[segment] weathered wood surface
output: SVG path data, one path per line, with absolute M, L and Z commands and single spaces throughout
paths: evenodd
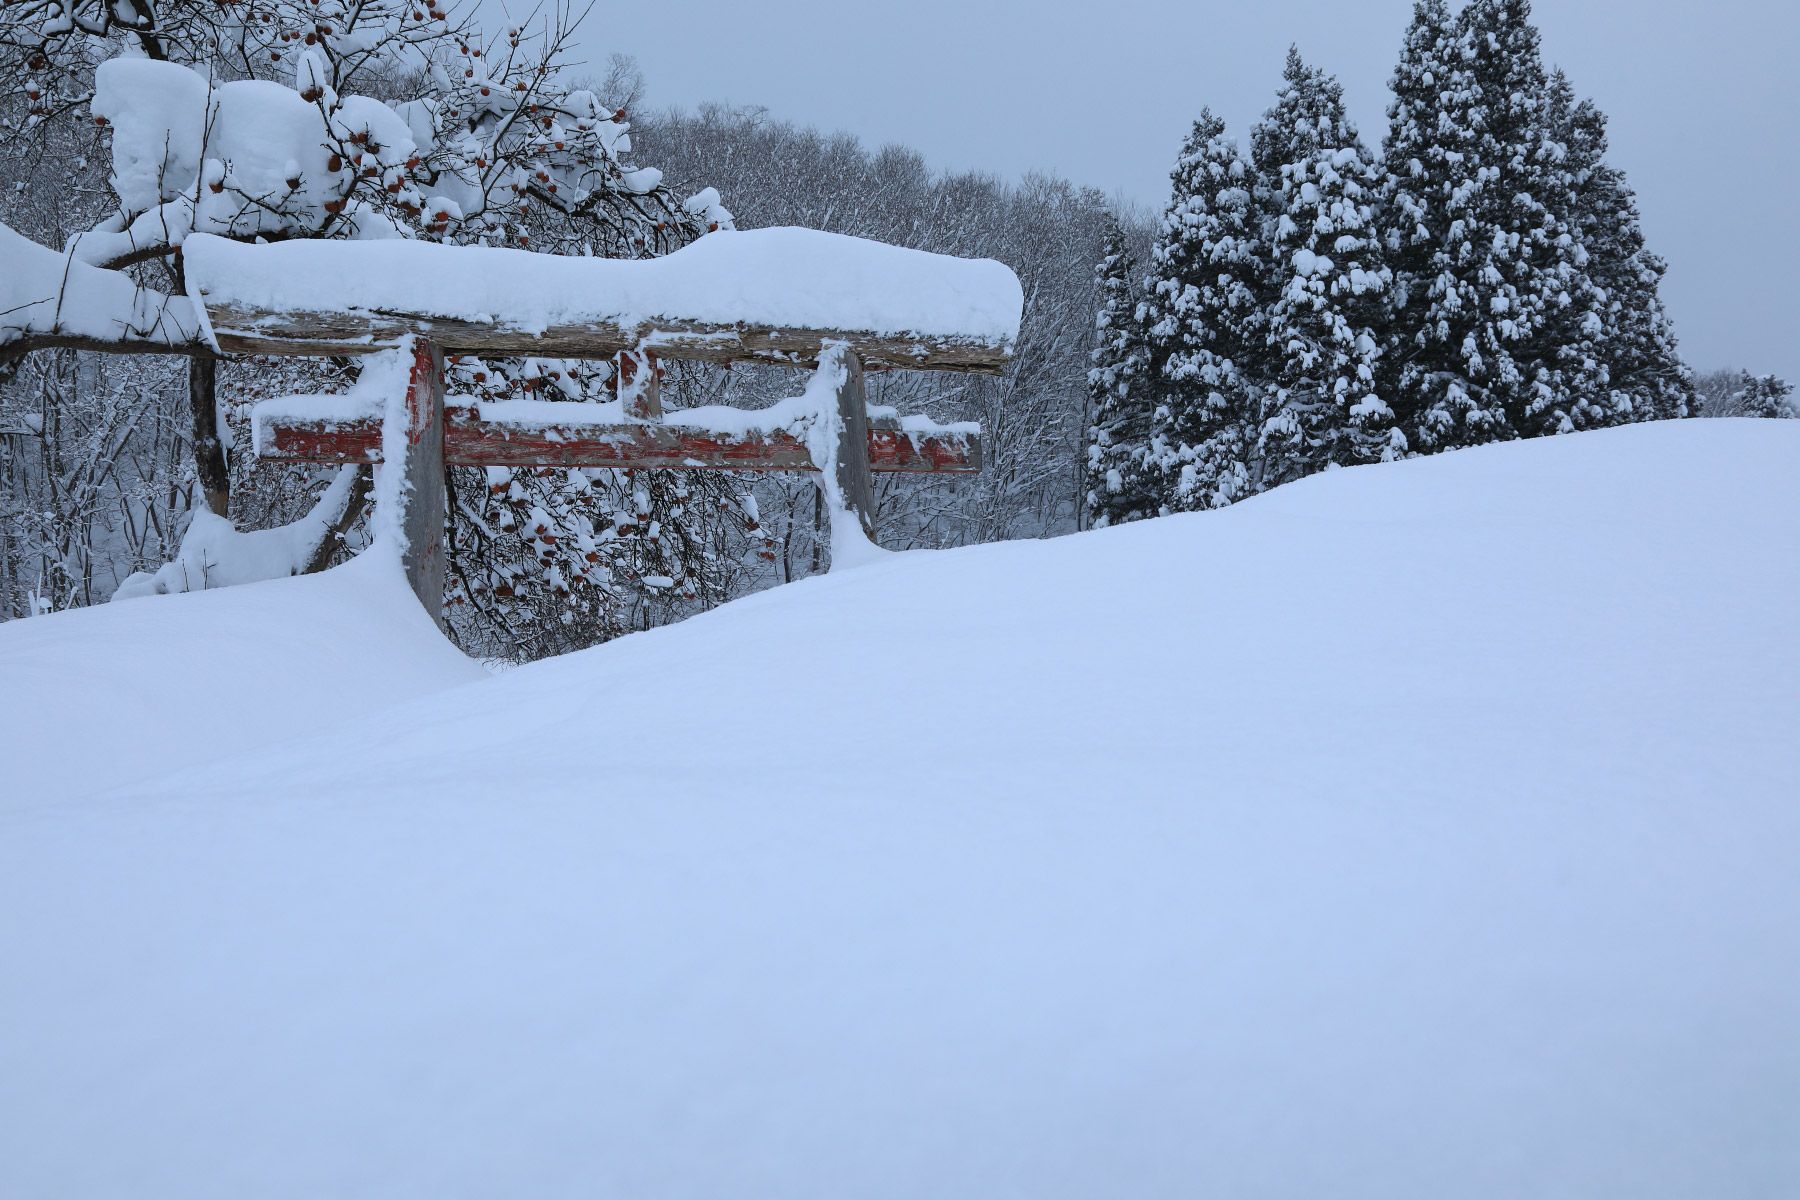
M 623 424 L 615 426 L 523 427 L 518 425 L 459 420 L 452 425 L 451 460 L 456 465 L 511 466 L 584 466 L 588 467 L 788 471 L 813 469 L 806 446 L 785 431 L 733 437 L 666 424 Z
M 892 423 L 880 423 L 870 419 L 867 435 L 868 458 L 871 470 L 880 473 L 978 473 L 982 468 L 982 453 L 979 438 L 972 434 L 946 434 L 916 437 L 901 430 Z
M 386 312 L 270 311 L 207 301 L 207 310 L 220 350 L 232 354 L 357 355 L 392 347 L 409 333 L 429 338 L 442 352 L 507 357 L 607 358 L 646 347 L 660 357 L 726 363 L 745 359 L 801 367 L 816 367 L 823 343 L 844 342 L 867 367 L 1000 374 L 1011 355 L 1001 344 L 953 338 L 900 336 L 850 330 L 791 329 L 665 320 L 625 327 L 607 322 L 554 326 L 537 333 L 501 324 Z
M 447 496 L 444 450 L 444 377 L 442 349 L 423 339 L 416 341 L 405 403 L 405 461 L 401 484 L 403 512 L 400 522 L 407 544 L 402 558 L 407 580 L 432 619 L 442 628 L 446 562 L 445 535 Z M 379 421 L 375 423 L 378 446 L 380 439 Z
M 624 351 L 617 356 L 615 382 L 617 393 L 628 416 L 640 420 L 656 420 L 663 414 L 660 396 L 660 374 L 654 353 L 647 351 Z
M 483 422 L 472 408 L 451 407 L 445 411 L 444 460 L 453 466 L 534 466 L 805 471 L 817 469 L 805 444 L 786 431 L 729 438 L 668 424 L 580 424 L 532 426 Z M 263 426 L 261 456 L 272 460 L 329 464 L 368 463 L 381 461 L 381 422 L 373 418 L 344 422 L 288 420 Z M 982 467 L 980 442 L 973 434 L 953 433 L 917 437 L 901 431 L 893 421 L 869 421 L 864 438 L 869 469 L 876 472 L 975 473 Z
M 869 458 L 867 448 L 870 434 L 862 366 L 856 355 L 847 349 L 837 351 L 845 372 L 836 392 L 840 436 L 836 454 L 836 479 L 844 506 L 855 514 L 866 536 L 873 542 L 875 535 L 875 506 Z

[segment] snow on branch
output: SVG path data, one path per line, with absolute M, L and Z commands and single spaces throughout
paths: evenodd
M 177 63 L 121 58 L 102 63 L 96 71 L 92 108 L 97 120 L 112 127 L 112 187 L 120 200 L 120 213 L 79 240 L 75 253 L 95 265 L 116 266 L 171 252 L 196 230 L 233 237 L 400 236 L 389 209 L 418 210 L 423 203 L 407 167 L 416 160 L 414 139 L 405 120 L 381 102 L 357 95 L 338 96 L 313 82 L 303 92 L 269 80 L 249 79 L 218 83 Z M 302 55 L 297 72 L 304 84 L 324 69 L 311 51 Z
M 199 316 L 187 297 L 171 297 L 141 287 L 125 274 L 88 265 L 72 253 L 62 254 L 31 241 L 5 225 L 0 227 L 0 357 L 12 357 L 36 349 L 64 347 L 120 352 L 194 354 L 207 349 Z
M 347 516 L 353 519 L 367 495 L 367 478 L 362 468 L 346 465 L 306 514 L 290 524 L 260 530 L 240 531 L 229 521 L 202 507 L 195 509 L 175 559 L 152 572 L 135 572 L 115 592 L 113 600 L 204 590 L 302 574 L 322 566 L 333 535 L 341 532 Z

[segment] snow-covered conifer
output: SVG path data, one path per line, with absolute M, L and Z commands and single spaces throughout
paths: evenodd
M 1261 424 L 1264 297 L 1261 290 L 1266 265 L 1250 167 L 1218 116 L 1206 109 L 1192 127 L 1172 174 L 1172 193 L 1154 245 L 1151 287 L 1144 309 L 1154 368 L 1163 390 L 1152 420 L 1150 455 L 1166 508 L 1182 511 L 1222 507 L 1265 486 L 1256 431 Z
M 1528 0 L 1475 0 L 1448 26 L 1442 6 L 1427 1 L 1418 5 L 1395 86 L 1388 160 L 1397 177 L 1388 187 L 1384 226 L 1402 261 L 1402 305 L 1394 329 L 1398 386 L 1411 420 L 1408 438 L 1416 450 L 1440 449 L 1606 424 L 1603 298 L 1586 273 L 1585 253 L 1563 217 L 1571 190 L 1549 116 L 1548 82 Z
M 1341 85 L 1325 71 L 1311 67 L 1291 48 L 1278 101 L 1253 128 L 1252 145 L 1267 244 L 1266 384 L 1270 391 L 1267 415 L 1257 432 L 1265 452 L 1265 486 L 1297 478 L 1332 464 L 1345 465 L 1400 457 L 1407 445 L 1377 379 L 1391 276 L 1377 233 L 1375 212 L 1382 174 L 1346 113 Z
M 1602 291 L 1606 337 L 1599 350 L 1606 369 L 1609 400 L 1605 407 L 1613 422 L 1687 417 L 1697 405 L 1691 373 L 1680 357 L 1674 332 L 1658 290 L 1667 265 L 1647 249 L 1635 196 L 1621 171 L 1607 163 L 1606 118 L 1590 100 L 1577 101 L 1564 73 L 1555 71 L 1550 80 L 1550 117 L 1557 142 L 1564 148 L 1563 174 L 1571 189 L 1568 198 L 1568 223 L 1587 253 L 1586 276 Z
M 1793 401 L 1794 387 L 1774 374 L 1755 376 L 1743 371 L 1735 389 L 1727 400 L 1726 410 L 1729 415 L 1768 418 L 1800 418 L 1800 404 Z
M 1461 89 L 1469 84 L 1462 63 L 1460 36 L 1446 0 L 1417 0 L 1392 80 L 1377 221 L 1386 257 L 1393 275 L 1382 377 L 1402 430 L 1416 430 L 1418 409 L 1447 371 L 1451 356 L 1427 324 L 1427 314 L 1445 282 L 1439 251 L 1448 238 L 1451 204 L 1461 178 Z
M 1086 524 L 1097 528 L 1158 514 L 1159 501 L 1145 473 L 1145 454 L 1153 400 L 1143 328 L 1138 318 L 1137 265 L 1117 219 L 1109 213 L 1104 220 L 1104 255 L 1094 270 L 1101 301 L 1096 317 L 1097 337 L 1089 370 L 1090 414 L 1086 460 Z

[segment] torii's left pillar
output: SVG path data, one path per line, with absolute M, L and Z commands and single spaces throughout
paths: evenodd
M 443 629 L 446 568 L 447 475 L 444 450 L 444 360 L 438 347 L 424 338 L 415 338 L 405 404 L 405 463 L 400 486 L 403 508 L 401 528 L 405 538 L 403 565 L 408 582 L 435 623 Z

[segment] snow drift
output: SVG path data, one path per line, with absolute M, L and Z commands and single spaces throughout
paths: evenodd
M 0 674 L 12 703 L 1 762 L 55 760 L 55 785 L 12 789 L 0 815 L 0 1186 L 5 1194 L 720 1196 L 1776 1197 L 1800 1192 L 1800 638 L 1793 625 L 1800 585 L 1800 427 L 1726 421 L 1633 427 L 1319 476 L 1226 510 L 1045 542 L 901 556 L 750 599 L 693 621 L 473 684 L 397 699 L 374 681 L 428 655 L 416 642 L 364 643 L 358 675 L 317 612 L 415 628 L 402 595 L 344 574 L 145 601 L 0 628 Z M 138 686 L 184 696 L 194 648 L 246 663 L 236 688 L 178 732 L 145 728 L 118 656 L 150 641 L 170 657 Z M 300 705 L 287 743 L 214 736 L 297 679 L 320 694 L 337 677 L 335 711 Z M 65 715 L 18 729 L 16 712 L 48 705 Z M 127 776 L 129 794 L 64 799 Z
M 112 604 L 0 625 L 0 692 L 8 701 L 0 726 L 0 807 L 55 802 L 165 772 L 174 764 L 207 759 L 341 726 L 347 738 L 367 737 L 365 716 L 395 702 L 482 678 L 488 673 L 447 645 L 401 579 L 387 579 L 374 561 L 357 560 L 326 574 L 205 590 L 205 579 L 181 579 L 173 591 L 194 590 L 176 601 L 140 584 L 140 595 Z M 219 537 L 224 521 L 210 515 L 197 550 Z M 164 571 L 177 573 L 190 564 L 180 559 Z M 239 551 L 239 566 L 259 564 Z M 235 537 L 279 536 L 272 530 Z M 267 554 L 280 558 L 286 547 L 275 546 Z

